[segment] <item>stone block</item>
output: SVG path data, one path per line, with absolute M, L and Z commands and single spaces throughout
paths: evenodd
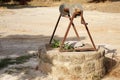
M 85 60 L 89 60 L 87 61 L 97 59 L 101 58 L 101 53 L 97 52 L 89 53 L 89 51 L 86 55 L 85 53 Z
M 51 69 L 52 65 L 48 63 L 42 63 L 38 65 L 38 71 L 39 69 L 42 73 L 46 74 L 51 73 Z
M 85 56 L 82 54 L 76 54 L 76 51 L 74 54 L 74 51 L 71 55 L 71 53 L 66 54 L 62 53 L 64 54 L 59 54 L 58 57 L 59 62 L 60 61 L 67 62 L 76 63 L 77 62 L 81 64 L 85 59 Z
M 81 67 L 81 65 L 70 65 L 69 68 L 69 72 L 72 76 L 73 73 L 73 75 L 77 75 L 80 76 L 82 72 Z
M 69 74 L 69 70 L 64 66 L 55 66 L 53 67 L 52 68 L 52 75 L 58 76 L 62 75 L 60 76 L 67 75 Z
M 97 60 L 95 60 L 95 70 L 99 70 L 103 68 L 104 68 L 104 57 L 101 58 Z
M 82 67 L 82 73 L 90 74 L 91 73 L 95 71 L 95 63 L 93 59 L 92 61 L 88 61 L 84 62 L 84 63 Z
M 104 77 L 105 73 L 106 75 L 105 68 L 101 68 L 103 69 L 97 70 L 95 71 L 95 75 L 96 73 L 100 78 Z

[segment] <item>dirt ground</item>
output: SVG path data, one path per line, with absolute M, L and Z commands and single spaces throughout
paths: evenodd
M 28 8 L 10 9 L 6 9 L 0 8 L 0 58 L 9 57 L 14 57 L 26 54 L 29 54 L 37 50 L 40 45 L 44 43 L 48 43 L 53 30 L 56 23 L 57 19 L 59 15 L 58 7 L 26 7 Z M 120 58 L 120 16 L 119 9 L 118 8 L 118 12 L 111 13 L 109 12 L 101 12 L 94 10 L 86 10 L 84 11 L 84 15 L 85 19 L 88 24 L 90 31 L 93 37 L 95 43 L 97 47 L 100 46 L 104 47 L 108 50 L 105 51 L 110 51 L 108 52 L 110 53 L 105 55 L 111 58 L 113 54 L 116 56 L 112 58 L 118 62 L 117 63 L 117 64 L 113 69 L 103 80 L 119 80 L 120 78 L 120 66 L 119 64 Z M 67 18 L 62 18 L 59 25 L 55 38 L 61 40 L 63 37 L 67 28 L 69 21 Z M 80 19 L 79 17 L 74 20 L 74 21 L 81 38 L 81 41 L 90 43 L 88 36 L 85 29 L 83 25 L 80 24 Z M 77 40 L 76 36 L 74 33 L 73 29 L 71 27 L 71 30 L 67 39 L 70 40 Z M 0 80 L 5 80 L 10 77 L 12 77 L 12 75 L 6 75 L 5 77 L 4 72 L 3 74 L 1 70 L 0 75 Z M 19 80 L 16 78 L 16 76 L 14 80 Z M 8 79 L 11 80 L 13 80 L 13 78 Z M 114 53 L 116 53 L 118 54 L 114 54 Z M 35 73 L 36 74 L 40 72 Z M 31 75 L 30 73 L 29 77 Z M 21 79 L 24 80 L 26 79 Z
M 96 10 L 104 12 L 109 12 L 116 13 L 120 13 L 120 1 L 116 2 L 108 2 L 110 1 L 103 3 L 90 3 L 84 4 L 84 9 L 89 10 Z

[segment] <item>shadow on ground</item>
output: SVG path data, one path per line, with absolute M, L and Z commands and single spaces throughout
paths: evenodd
M 38 35 L 11 35 L 4 37 L 0 39 L 1 49 L 1 51 L 0 56 L 4 56 L 17 55 L 21 55 L 32 52 L 33 51 L 37 51 L 39 46 L 42 44 L 48 44 L 50 39 L 50 36 Z M 62 37 L 56 36 L 55 35 L 54 39 L 59 40 L 61 41 L 62 39 Z M 67 38 L 67 40 L 77 40 L 77 38 L 75 37 L 71 37 Z M 85 39 L 84 35 L 82 38 L 81 36 L 81 40 L 84 40 Z
M 42 5 L 44 6 L 36 6 L 28 5 L 24 5 L 12 4 L 4 4 L 0 5 L 0 6 L 4 7 L 8 9 L 18 9 L 27 8 L 31 8 L 44 7 L 49 7 L 47 6 Z
M 120 78 L 119 74 L 120 76 L 120 60 L 119 56 L 117 56 L 113 58 L 109 58 L 107 57 L 105 58 L 104 63 L 106 71 L 106 76 L 104 77 L 108 77 L 110 80 L 110 78 L 114 78 L 112 79 L 111 80 L 115 79 L 113 80 L 119 80 Z M 108 79 L 107 79 L 107 80 L 108 80 Z
M 117 63 L 116 61 L 111 58 L 106 57 L 104 61 L 104 63 L 107 75 L 113 68 L 113 66 L 114 68 Z

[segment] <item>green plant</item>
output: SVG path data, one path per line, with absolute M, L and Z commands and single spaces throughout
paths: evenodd
M 61 47 L 60 46 L 60 41 L 58 40 L 53 39 L 52 47 L 55 48 Z
M 73 50 L 74 49 L 73 46 L 70 45 L 66 43 L 65 45 L 64 43 L 63 49 L 66 50 Z
M 63 50 L 70 51 L 68 50 L 73 51 L 74 50 L 73 46 L 72 46 L 67 43 L 63 45 L 62 48 Z M 58 40 L 53 39 L 52 48 L 56 48 L 60 47 L 60 41 Z

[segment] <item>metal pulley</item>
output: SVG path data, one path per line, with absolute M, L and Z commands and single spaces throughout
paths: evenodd
M 69 15 L 69 11 L 70 5 L 68 4 L 61 4 L 59 8 L 59 9 L 61 16 L 64 16 L 62 17 Z
M 59 8 L 59 9 L 61 16 L 65 17 L 66 16 L 71 15 L 71 16 L 76 12 L 82 12 L 83 10 L 82 6 L 79 4 L 61 4 Z M 78 14 L 78 16 L 79 16 L 79 15 Z
M 69 9 L 71 17 L 74 13 L 78 13 L 78 14 L 84 11 L 83 10 L 83 9 L 81 5 L 79 4 L 75 4 L 71 5 Z M 77 15 L 75 16 L 79 16 L 81 15 Z

